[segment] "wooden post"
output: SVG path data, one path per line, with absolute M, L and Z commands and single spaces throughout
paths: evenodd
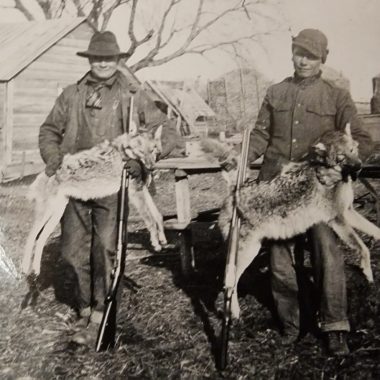
M 194 265 L 194 255 L 192 243 L 192 236 L 190 223 L 191 219 L 190 193 L 187 173 L 185 171 L 177 169 L 174 174 L 175 174 L 176 199 L 177 211 L 177 219 L 179 224 L 183 224 L 184 228 L 178 233 L 180 244 L 180 251 L 182 275 L 186 278 L 192 273 Z
M 4 102 L 3 125 L 3 153 L 4 151 L 3 158 L 5 167 L 12 162 L 12 157 L 13 132 L 13 107 L 14 85 L 14 81 L 13 79 L 5 84 Z
M 177 169 L 174 174 L 175 174 L 176 199 L 178 223 L 182 223 L 186 224 L 190 223 L 191 219 L 190 194 L 189 188 L 188 177 L 187 173 L 183 170 Z

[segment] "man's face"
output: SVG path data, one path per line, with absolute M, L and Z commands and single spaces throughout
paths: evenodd
M 320 67 L 322 62 L 321 59 L 313 55 L 305 49 L 297 46 L 293 47 L 293 54 L 292 59 L 296 73 L 299 77 L 304 78 L 310 77 L 316 75 L 320 71 Z
M 96 78 L 103 79 L 107 79 L 114 75 L 117 70 L 117 68 L 119 61 L 119 56 L 108 56 L 106 57 L 96 56 L 89 57 L 89 62 L 91 67 L 91 71 Z

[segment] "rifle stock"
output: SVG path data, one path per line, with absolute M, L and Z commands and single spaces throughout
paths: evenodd
M 227 255 L 224 282 L 224 309 L 222 327 L 219 366 L 222 371 L 227 366 L 228 360 L 228 348 L 229 334 L 231 322 L 231 302 L 236 283 L 236 263 L 238 251 L 240 226 L 240 219 L 237 212 L 237 206 L 235 201 L 233 209 L 229 235 Z M 250 133 L 250 129 L 246 127 L 243 137 L 241 155 L 238 168 L 237 181 L 235 191 L 235 200 L 241 186 L 244 182 L 246 176 L 246 172 L 248 157 L 248 153 Z

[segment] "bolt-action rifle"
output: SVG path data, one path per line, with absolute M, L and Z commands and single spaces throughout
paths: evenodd
M 229 333 L 231 322 L 231 303 L 233 292 L 236 291 L 236 268 L 239 240 L 240 225 L 241 221 L 237 211 L 236 199 L 238 199 L 240 187 L 244 183 L 246 176 L 250 135 L 251 129 L 247 127 L 244 131 L 242 143 L 242 149 L 238 168 L 236 186 L 234 192 L 234 203 L 229 235 L 227 256 L 224 281 L 224 309 L 222 329 L 221 334 L 220 361 L 219 365 L 222 370 L 226 367 L 228 359 L 228 347 Z
M 111 282 L 108 293 L 105 300 L 105 308 L 99 329 L 96 344 L 96 350 L 97 352 L 106 350 L 114 347 L 116 339 L 116 322 L 118 303 L 118 290 L 124 274 L 125 266 L 127 242 L 127 233 L 126 218 L 127 220 L 126 207 L 128 194 L 129 180 L 129 175 L 127 165 L 124 164 L 121 177 L 121 185 L 118 202 L 118 225 L 116 251 L 116 255 L 113 269 L 111 273 Z M 133 95 L 130 99 L 129 116 L 127 127 L 129 133 L 129 128 L 132 122 L 133 108 Z

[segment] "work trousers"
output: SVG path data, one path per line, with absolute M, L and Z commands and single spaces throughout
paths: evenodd
M 350 331 L 347 315 L 347 299 L 343 252 L 339 250 L 335 233 L 325 224 L 318 224 L 310 229 L 307 234 L 310 251 L 315 290 L 318 297 L 318 303 L 317 308 L 319 312 L 318 322 L 322 332 L 333 331 Z M 269 247 L 270 255 L 272 292 L 277 311 L 285 333 L 294 335 L 298 334 L 300 326 L 300 294 L 299 283 L 296 272 L 297 265 L 293 249 L 301 249 L 299 239 L 272 242 Z
M 61 242 L 62 248 L 62 260 L 64 265 L 70 273 L 73 301 L 81 316 L 88 316 L 95 311 L 99 317 L 104 308 L 104 302 L 110 283 L 110 277 L 113 266 L 113 262 L 115 255 L 117 232 L 118 195 L 116 194 L 98 200 L 82 201 L 70 199 L 65 211 L 61 222 L 62 232 Z

